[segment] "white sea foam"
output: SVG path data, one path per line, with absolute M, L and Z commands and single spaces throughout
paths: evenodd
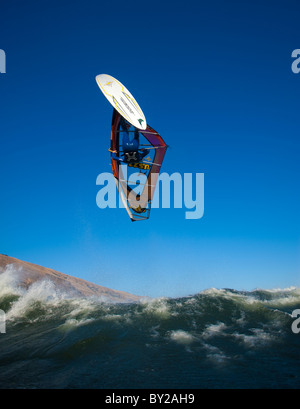
M 180 344 L 188 345 L 195 341 L 196 339 L 193 335 L 186 331 L 182 330 L 173 330 L 172 332 L 171 330 L 169 335 L 171 339 L 172 340 Z
M 40 302 L 46 304 L 56 304 L 64 298 L 64 294 L 60 293 L 55 287 L 54 283 L 49 280 L 43 280 L 35 282 L 25 291 L 23 293 L 19 299 L 13 303 L 10 309 L 7 314 L 7 319 L 12 319 L 18 317 L 24 316 L 29 308 L 33 306 L 36 302 Z
M 86 325 L 94 321 L 95 320 L 91 318 L 85 319 L 73 319 L 69 318 L 71 319 L 66 320 L 66 322 L 60 326 L 60 329 L 65 329 L 69 330 L 77 328 L 77 327 Z
M 30 310 L 34 309 L 36 302 L 43 306 L 43 314 L 47 316 L 52 313 L 53 307 L 56 307 L 65 301 L 68 302 L 69 307 L 60 311 L 61 314 L 65 314 L 66 318 L 71 320 L 85 317 L 91 312 L 98 308 L 100 304 L 107 303 L 107 297 L 100 297 L 88 298 L 71 296 L 57 287 L 54 282 L 49 279 L 42 279 L 34 282 L 26 288 L 20 285 L 22 275 L 22 268 L 12 264 L 6 266 L 5 270 L 0 275 L 0 297 L 4 297 L 10 295 L 17 295 L 17 300 L 11 303 L 7 312 L 6 310 L 6 320 L 13 320 L 20 317 L 24 317 Z
M 270 332 L 266 332 L 264 329 L 260 328 L 254 328 L 250 330 L 252 334 L 247 334 L 233 333 L 232 336 L 237 339 L 241 341 L 248 347 L 253 348 L 257 348 L 261 347 L 266 346 L 272 342 L 276 341 L 276 336 Z
M 292 287 L 282 288 L 264 289 L 257 288 L 256 290 L 259 291 L 263 291 L 271 293 L 281 293 L 285 292 L 288 293 L 292 291 L 295 291 L 299 293 L 300 296 L 300 288 L 294 287 L 296 286 L 290 286 Z
M 211 288 L 203 291 L 200 294 L 208 295 L 217 298 L 215 299 L 221 298 L 231 300 L 237 303 L 240 303 L 251 308 L 256 308 L 259 306 L 264 306 L 273 308 L 280 307 L 290 307 L 294 305 L 300 304 L 300 288 L 292 286 L 287 288 L 260 289 L 256 289 L 252 291 L 248 291 L 242 292 L 232 290 Z
M 203 347 L 207 352 L 206 356 L 209 360 L 216 364 L 224 364 L 229 359 L 221 349 L 215 346 L 205 343 L 204 342 Z
M 141 301 L 141 303 L 144 307 L 144 313 L 148 313 L 149 314 L 154 315 L 162 319 L 167 319 L 170 315 L 171 314 L 170 307 L 168 304 L 168 299 L 166 298 L 155 298 L 157 299 L 145 300 Z
M 0 297 L 7 295 L 15 294 L 16 295 L 20 295 L 24 294 L 25 290 L 18 286 L 19 278 L 19 274 L 21 270 L 20 268 L 16 268 L 13 264 L 9 264 L 11 265 L 7 265 L 3 273 L 0 274 Z
M 227 327 L 223 322 L 218 322 L 220 323 L 208 325 L 202 334 L 202 338 L 206 339 L 219 335 L 224 335 L 224 332 Z

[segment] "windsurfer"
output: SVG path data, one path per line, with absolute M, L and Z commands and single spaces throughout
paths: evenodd
M 128 127 L 124 120 L 121 124 L 123 136 L 122 141 L 122 146 L 124 154 L 124 158 L 121 158 L 116 155 L 117 151 L 116 150 L 112 151 L 112 158 L 117 161 L 127 163 L 135 163 L 140 161 L 150 152 L 149 149 L 145 149 L 143 148 L 139 149 L 139 132 L 136 128 L 134 132 L 134 137 L 131 139 L 129 135 Z

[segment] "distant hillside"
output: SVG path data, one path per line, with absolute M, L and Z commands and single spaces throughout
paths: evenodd
M 49 279 L 61 290 L 72 296 L 88 297 L 93 296 L 104 296 L 108 301 L 121 302 L 131 302 L 138 301 L 140 297 L 124 292 L 115 290 L 100 286 L 84 280 L 67 275 L 49 268 L 46 268 L 38 265 L 23 261 L 17 259 L 6 255 L 0 254 L 0 274 L 4 272 L 7 265 L 14 265 L 17 276 L 19 281 L 18 282 L 21 287 L 27 288 L 36 281 L 44 279 Z

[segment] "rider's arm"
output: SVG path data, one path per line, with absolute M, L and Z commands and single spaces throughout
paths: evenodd
M 122 159 L 117 156 L 116 155 L 115 151 L 112 151 L 112 157 L 114 160 L 123 162 L 123 159 Z

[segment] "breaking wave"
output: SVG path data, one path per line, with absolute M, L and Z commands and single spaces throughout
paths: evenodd
M 125 304 L 109 303 L 99 298 L 72 298 L 57 289 L 51 281 L 34 282 L 27 290 L 18 286 L 16 276 L 7 269 L 0 277 L 0 309 L 5 312 L 5 331 L 0 332 L 0 388 L 298 388 L 300 383 L 299 360 L 300 334 L 295 334 L 291 327 L 293 322 L 292 311 L 300 307 L 300 288 L 293 288 L 272 290 L 238 291 L 230 289 L 209 289 L 189 297 L 146 299 L 137 303 Z

